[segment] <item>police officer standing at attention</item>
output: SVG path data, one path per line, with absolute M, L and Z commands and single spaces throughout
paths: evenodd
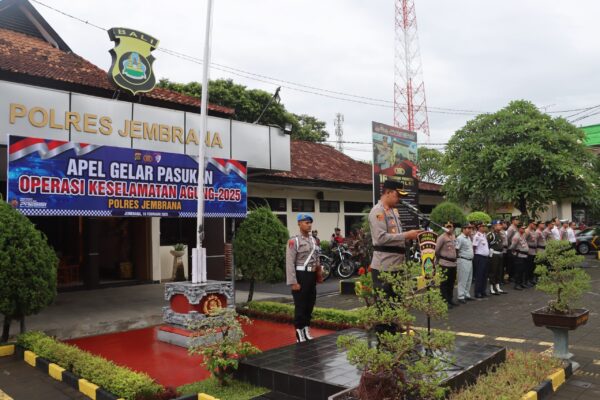
M 487 238 L 490 251 L 490 266 L 489 271 L 490 293 L 493 295 L 506 294 L 508 293 L 499 288 L 503 278 L 503 252 L 504 246 L 503 241 L 503 237 L 501 233 L 502 227 L 502 223 L 498 220 L 494 220 L 492 223 L 492 231 L 487 234 Z
M 486 288 L 486 284 L 488 276 L 489 253 L 489 247 L 486 235 L 486 225 L 481 221 L 475 223 L 477 231 L 473 239 L 474 254 L 475 253 L 473 262 L 475 283 L 475 297 L 480 298 L 487 297 Z
M 380 279 L 380 272 L 394 272 L 399 271 L 400 265 L 404 263 L 405 257 L 406 240 L 414 240 L 420 232 L 419 230 L 402 231 L 402 227 L 398 210 L 396 206 L 399 202 L 401 196 L 405 196 L 408 192 L 404 192 L 402 183 L 388 180 L 384 182 L 379 202 L 373 207 L 368 217 L 374 250 L 371 263 L 373 285 L 374 289 L 383 291 L 384 296 L 397 297 L 390 284 L 386 283 Z M 387 325 L 379 325 L 374 328 L 377 333 L 388 332 L 396 332 L 396 327 Z
M 318 275 L 320 267 L 317 246 L 314 237 L 310 235 L 313 219 L 311 215 L 300 213 L 297 218 L 300 234 L 293 237 L 289 240 L 286 252 L 286 275 L 287 285 L 291 286 L 295 309 L 294 312 L 294 322 L 297 342 L 303 342 L 313 339 L 309 330 L 312 314 L 316 299 L 316 284 L 319 279 Z
M 534 271 L 535 267 L 535 257 L 537 253 L 537 246 L 538 240 L 537 229 L 537 225 L 535 221 L 531 220 L 525 232 L 525 237 L 527 241 L 528 247 L 528 255 L 526 263 L 525 276 L 525 285 L 531 287 L 535 285 Z
M 525 228 L 520 222 L 517 226 L 519 231 L 513 235 L 511 242 L 509 246 L 509 250 L 513 251 L 514 283 L 514 290 L 520 290 L 525 289 L 529 286 L 525 286 L 524 282 L 524 271 L 529 252 L 529 248 L 525 236 Z

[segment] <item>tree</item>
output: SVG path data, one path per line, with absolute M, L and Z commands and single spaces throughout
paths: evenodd
M 420 147 L 418 150 L 417 165 L 419 169 L 419 177 L 421 181 L 439 184 L 443 183 L 445 179 L 444 168 L 444 154 L 438 150 L 430 148 Z
M 457 204 L 447 201 L 439 204 L 433 209 L 430 215 L 430 219 L 434 222 L 442 226 L 449 221 L 455 224 L 460 225 L 464 224 L 466 221 L 464 213 L 462 209 Z
M 236 109 L 234 119 L 241 121 L 252 123 L 256 121 L 271 99 L 274 94 L 258 89 L 249 89 L 245 86 L 235 83 L 229 79 L 220 79 L 209 82 L 209 103 Z M 288 123 L 292 125 L 292 139 L 319 142 L 325 141 L 329 135 L 326 129 L 326 123 L 306 114 L 298 115 L 288 112 L 283 104 L 278 101 L 273 101 L 266 109 L 259 122 L 264 125 L 273 124 L 283 127 Z M 157 86 L 195 97 L 201 97 L 201 82 L 192 82 L 185 84 L 172 82 L 167 79 L 161 79 Z
M 347 351 L 347 358 L 350 363 L 358 367 L 362 372 L 358 386 L 353 394 L 361 400 L 398 399 L 444 399 L 447 389 L 441 384 L 447 376 L 447 363 L 441 356 L 454 347 L 454 334 L 443 330 L 413 329 L 416 319 L 412 312 L 419 312 L 433 319 L 443 319 L 447 317 L 447 307 L 438 288 L 442 278 L 441 274 L 434 275 L 428 283 L 428 290 L 420 290 L 416 288 L 415 277 L 420 275 L 421 265 L 415 262 L 407 262 L 399 266 L 399 273 L 393 274 L 385 272 L 380 275 L 382 280 L 392 287 L 394 295 L 387 295 L 381 290 L 374 290 L 369 274 L 361 275 L 358 293 L 367 306 L 358 310 L 360 320 L 370 331 L 377 325 L 393 326 L 395 332 L 375 332 L 375 337 L 361 338 L 352 334 L 343 335 L 338 338 L 337 345 Z M 378 345 L 373 344 L 375 338 Z
M 492 114 L 482 114 L 470 121 L 451 138 L 446 149 L 445 160 L 447 178 L 444 189 L 450 199 L 474 208 L 493 212 L 496 204 L 511 202 L 525 215 L 535 217 L 553 200 L 568 198 L 579 203 L 591 204 L 597 201 L 600 184 L 598 175 L 593 173 L 593 154 L 583 145 L 584 133 L 562 117 L 554 118 L 539 111 L 531 102 L 521 100 L 511 102 L 508 106 Z
M 37 313 L 52 303 L 56 295 L 57 273 L 58 258 L 49 244 L 44 234 L 37 230 L 33 224 L 24 216 L 16 211 L 7 202 L 0 200 L 0 255 L 0 311 L 4 316 L 2 337 L 0 341 L 4 342 L 8 340 L 11 321 L 15 319 L 21 321 L 21 333 L 25 331 L 24 317 Z
M 250 280 L 250 286 L 248 296 L 248 302 L 252 301 L 255 282 L 266 282 L 273 283 L 282 281 L 285 276 L 285 249 L 289 236 L 288 230 L 268 207 L 259 207 L 250 213 L 237 231 L 233 244 L 235 263 L 245 278 Z
M 486 213 L 481 211 L 474 211 L 467 215 L 466 220 L 471 223 L 477 222 L 481 222 L 485 224 L 490 224 L 492 220 L 490 216 Z

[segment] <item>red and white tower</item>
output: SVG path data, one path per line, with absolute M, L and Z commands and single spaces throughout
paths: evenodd
M 429 127 L 421 59 L 419 47 L 414 0 L 395 0 L 395 63 L 394 86 L 394 125 L 398 127 L 426 135 L 426 140 L 429 141 Z

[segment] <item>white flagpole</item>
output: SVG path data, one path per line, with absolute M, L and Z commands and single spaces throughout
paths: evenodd
M 200 140 L 198 152 L 198 184 L 197 217 L 197 245 L 194 254 L 193 261 L 195 261 L 192 270 L 192 283 L 201 283 L 206 282 L 206 252 L 202 245 L 204 234 L 204 187 L 205 157 L 205 140 L 207 133 L 208 88 L 208 82 L 210 57 L 212 19 L 212 0 L 207 0 L 207 14 L 206 19 L 202 85 L 201 106 L 201 130 L 199 140 Z

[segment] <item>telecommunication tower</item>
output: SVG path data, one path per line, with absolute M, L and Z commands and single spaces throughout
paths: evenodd
M 341 152 L 343 152 L 343 126 L 344 118 L 343 114 L 339 113 L 338 112 L 335 116 L 334 125 L 335 129 L 336 141 L 336 149 Z
M 417 132 L 426 136 L 426 140 L 429 141 L 429 128 L 421 59 L 419 47 L 414 0 L 395 0 L 395 60 L 394 83 L 394 125 L 401 128 Z

